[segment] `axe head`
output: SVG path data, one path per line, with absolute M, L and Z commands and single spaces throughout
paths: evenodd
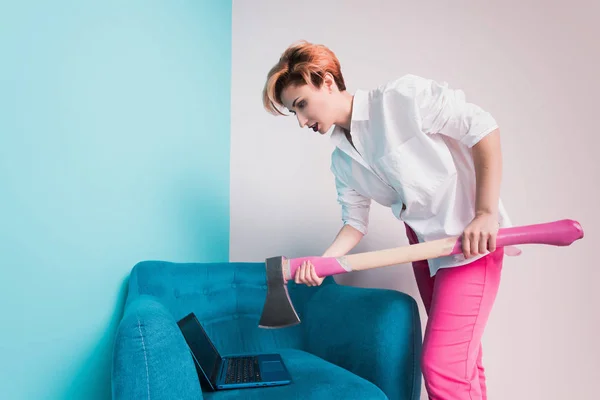
M 296 312 L 290 299 L 286 282 L 289 278 L 289 260 L 281 256 L 266 259 L 266 268 L 267 294 L 261 317 L 259 323 L 259 327 L 264 328 L 281 328 L 299 324 L 300 320 Z

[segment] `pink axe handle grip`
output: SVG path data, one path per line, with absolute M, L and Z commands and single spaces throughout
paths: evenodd
M 293 280 L 295 276 L 296 271 L 301 265 L 305 261 L 310 261 L 313 265 L 315 269 L 316 274 L 321 277 L 343 273 L 348 272 L 348 271 L 344 269 L 335 257 L 325 257 L 312 256 L 308 257 L 293 258 L 289 260 L 290 264 L 290 274 Z
M 576 221 L 567 219 L 547 223 L 514 227 L 499 229 L 496 239 L 496 247 L 502 247 L 523 244 L 544 244 L 558 246 L 567 246 L 571 244 L 576 240 L 583 238 L 583 230 L 580 224 Z M 450 254 L 457 254 L 462 253 L 462 239 L 459 238 Z

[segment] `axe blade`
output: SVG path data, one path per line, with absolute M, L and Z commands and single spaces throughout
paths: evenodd
M 301 322 L 289 296 L 287 285 L 284 279 L 284 264 L 286 261 L 284 257 L 279 256 L 266 259 L 266 264 L 267 294 L 261 317 L 259 323 L 259 327 L 272 329 L 292 326 Z

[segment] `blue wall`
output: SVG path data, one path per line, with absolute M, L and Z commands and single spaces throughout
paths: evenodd
M 179 261 L 228 261 L 229 228 L 229 142 L 231 38 L 231 2 L 226 0 L 174 2 L 68 1 L 62 0 L 50 2 L 2 2 L 0 9 L 0 268 L 0 303 L 2 312 L 0 332 L 0 396 L 4 399 L 110 399 L 110 369 L 113 335 L 121 315 L 127 274 L 136 262 L 147 259 Z

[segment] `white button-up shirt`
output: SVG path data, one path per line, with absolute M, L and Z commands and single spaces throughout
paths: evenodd
M 339 202 L 342 208 L 342 221 L 367 234 L 371 200 L 390 208 L 395 217 L 409 225 L 415 232 L 420 242 L 460 235 L 475 216 L 476 178 L 471 147 L 498 127 L 493 117 L 476 105 L 466 102 L 463 91 L 450 89 L 446 83 L 440 84 L 432 80 L 412 75 L 408 75 L 369 91 L 357 90 L 354 96 L 351 120 L 351 135 L 355 150 L 340 127 L 335 126 L 330 138 L 336 146 L 332 154 L 331 170 L 334 174 Z M 441 268 L 463 265 L 484 256 L 480 255 L 467 259 L 461 254 L 428 260 L 431 277 Z M 500 227 L 512 226 L 500 199 L 499 206 Z

